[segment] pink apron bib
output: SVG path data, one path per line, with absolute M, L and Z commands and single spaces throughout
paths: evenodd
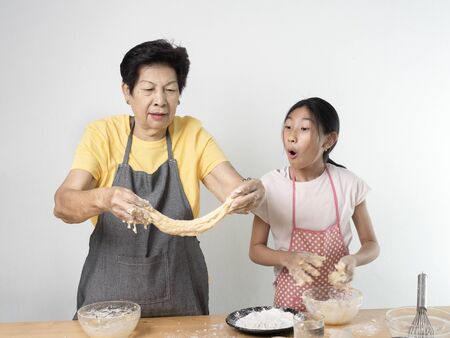
M 296 203 L 295 192 L 295 177 L 291 174 L 293 185 L 293 203 L 292 230 L 289 251 L 293 251 L 298 252 L 302 251 L 316 254 L 321 256 L 325 256 L 326 260 L 322 267 L 318 268 L 320 275 L 317 277 L 312 277 L 313 281 L 311 284 L 297 285 L 293 278 L 289 273 L 285 266 L 274 281 L 275 289 L 274 305 L 277 307 L 286 307 L 294 309 L 298 311 L 306 311 L 305 307 L 303 303 L 302 296 L 303 292 L 308 289 L 313 287 L 329 285 L 328 278 L 329 273 L 335 270 L 334 266 L 341 258 L 349 253 L 341 232 L 338 203 L 334 184 L 328 169 L 325 169 L 330 182 L 333 194 L 336 217 L 336 222 L 325 229 L 320 231 L 307 230 L 296 226 L 295 217 L 295 207 Z

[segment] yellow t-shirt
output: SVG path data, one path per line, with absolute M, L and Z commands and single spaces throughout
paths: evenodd
M 200 121 L 190 116 L 176 116 L 169 127 L 169 131 L 172 142 L 173 156 L 177 160 L 182 186 L 190 204 L 194 217 L 198 217 L 200 206 L 200 187 L 199 182 L 206 176 L 219 164 L 228 160 L 213 138 L 202 126 Z M 88 171 L 97 181 L 97 187 L 111 187 L 118 165 L 122 163 L 128 136 L 130 132 L 129 115 L 119 115 L 110 117 L 90 123 L 86 129 L 80 143 L 77 148 L 71 169 L 82 169 Z M 129 165 L 136 171 L 143 171 L 150 174 L 155 172 L 168 158 L 166 138 L 156 141 L 145 141 L 133 136 L 132 145 L 129 161 Z M 94 225 L 97 221 L 97 216 L 91 219 Z

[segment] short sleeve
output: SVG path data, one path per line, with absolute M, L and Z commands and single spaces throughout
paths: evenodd
M 265 223 L 270 224 L 268 208 L 268 197 L 270 193 L 268 185 L 264 175 L 261 179 L 261 181 L 265 189 L 265 193 L 263 198 L 259 206 L 255 209 L 254 209 L 253 213 L 262 219 Z
M 77 148 L 75 154 L 71 169 L 80 169 L 88 171 L 98 182 L 106 162 L 108 148 L 105 140 L 98 131 L 92 125 L 88 125 L 85 130 L 85 131 Z
M 269 218 L 268 215 L 268 208 L 267 199 L 266 195 L 265 195 L 260 204 L 256 209 L 254 209 L 253 213 L 264 221 L 265 223 L 270 224 Z
M 360 178 L 356 176 L 355 175 L 355 180 L 352 189 L 352 193 L 354 205 L 355 207 L 365 201 L 366 198 L 370 190 L 370 188 L 366 182 Z
M 219 164 L 223 162 L 228 161 L 225 155 L 219 146 L 214 139 L 206 130 L 202 128 L 198 136 L 202 140 L 196 144 L 205 144 L 201 150 L 200 148 L 200 153 L 198 165 L 198 171 L 199 179 L 202 180 Z

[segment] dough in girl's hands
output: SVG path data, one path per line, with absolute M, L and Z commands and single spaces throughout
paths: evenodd
M 326 257 L 321 256 L 314 254 L 309 253 L 305 253 L 298 263 L 298 268 L 294 270 L 289 272 L 293 278 L 298 285 L 301 286 L 306 283 L 312 283 L 314 279 L 310 276 L 317 277 L 321 274 L 316 268 L 321 267 L 326 259 Z
M 348 279 L 348 277 L 345 271 L 345 264 L 341 262 L 337 263 L 339 264 L 335 264 L 335 268 L 336 270 L 330 273 L 328 277 L 328 279 L 331 285 L 341 287 L 345 285 Z

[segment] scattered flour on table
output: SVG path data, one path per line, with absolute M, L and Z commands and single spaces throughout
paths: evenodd
M 243 328 L 250 329 L 279 329 L 288 328 L 293 326 L 293 314 L 289 312 L 285 312 L 276 308 L 272 308 L 268 310 L 264 310 L 257 312 L 252 312 L 236 321 L 236 325 Z
M 166 332 L 160 337 L 167 338 L 237 338 L 237 336 L 231 335 L 227 332 L 223 332 L 226 325 L 225 323 L 215 324 L 208 324 L 204 323 L 203 326 L 206 327 L 202 329 L 198 329 L 194 331 L 190 330 L 178 329 L 174 332 L 171 328 L 170 332 Z M 180 323 L 177 324 L 180 325 Z
M 375 336 L 380 330 L 380 323 L 375 319 L 369 320 L 371 321 L 356 324 L 352 325 L 349 326 L 353 334 L 358 335 L 371 336 Z
M 365 322 L 346 326 L 343 328 L 330 327 L 325 330 L 325 337 L 330 338 L 344 338 L 363 337 L 367 337 L 376 336 L 379 332 L 381 327 L 379 323 L 376 319 L 372 319 L 372 320 Z
M 353 335 L 351 331 L 347 329 L 326 329 L 325 332 L 325 336 L 323 337 L 330 338 L 353 338 Z

